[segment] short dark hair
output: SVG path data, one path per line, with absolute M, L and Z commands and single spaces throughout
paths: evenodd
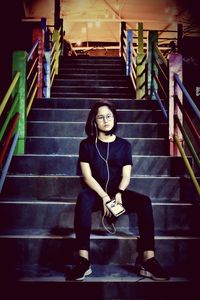
M 96 125 L 96 117 L 99 107 L 106 106 L 112 111 L 114 118 L 114 125 L 110 132 L 108 133 L 112 134 L 116 132 L 117 126 L 117 114 L 115 104 L 107 100 L 101 100 L 99 101 L 98 101 L 94 104 L 89 113 L 87 121 L 85 127 L 85 131 L 88 137 L 95 139 L 97 134 Z

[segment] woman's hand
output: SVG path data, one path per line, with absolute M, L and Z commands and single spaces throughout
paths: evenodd
M 115 200 L 116 204 L 122 204 L 122 194 L 121 193 L 117 193 L 115 196 Z
M 107 209 L 106 203 L 112 200 L 110 198 L 107 194 L 106 196 L 105 196 L 102 198 L 103 202 L 103 212 L 104 216 L 111 217 L 112 215 L 108 208 Z

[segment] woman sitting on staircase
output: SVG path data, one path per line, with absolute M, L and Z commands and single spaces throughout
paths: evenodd
M 154 256 L 155 247 L 154 242 L 154 224 L 151 200 L 145 195 L 127 189 L 130 182 L 132 163 L 132 152 L 130 143 L 126 140 L 115 135 L 117 124 L 117 119 L 116 110 L 112 102 L 106 101 L 97 101 L 89 113 L 85 128 L 88 137 L 81 142 L 79 152 L 79 160 L 85 186 L 78 197 L 75 209 L 75 217 L 74 221 L 78 254 L 78 260 L 76 265 L 65 278 L 71 280 L 83 280 L 85 276 L 92 273 L 89 257 L 91 225 L 91 216 L 93 211 L 101 210 L 104 216 L 112 221 L 111 213 L 106 205 L 110 200 L 114 198 L 117 204 L 123 205 L 126 213 L 137 212 L 140 238 L 140 248 L 141 254 L 137 257 L 142 257 L 139 266 L 138 276 L 139 275 L 157 280 L 167 280 L 169 278 Z

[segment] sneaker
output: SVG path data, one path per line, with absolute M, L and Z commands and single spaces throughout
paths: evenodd
M 153 257 L 154 258 L 151 258 L 146 261 L 142 262 L 141 267 L 139 273 L 139 275 L 150 278 L 156 280 L 169 280 L 169 277 L 163 269 L 157 260 Z
M 82 257 L 80 257 L 76 266 L 71 270 L 69 275 L 67 276 L 66 277 L 67 280 L 78 280 L 80 281 L 84 279 L 84 278 L 92 273 L 92 269 L 91 268 L 90 263 L 86 258 Z

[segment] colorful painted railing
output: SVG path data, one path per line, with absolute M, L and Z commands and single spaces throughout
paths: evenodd
M 19 72 L 15 74 L 12 82 L 1 103 L 0 108 L 0 122 L 1 126 L 0 135 L 0 192 L 1 192 L 8 170 L 13 155 L 19 138 L 19 134 L 17 129 L 20 115 L 18 110 L 19 104 L 19 99 L 16 95 L 15 90 L 19 83 L 20 74 Z
M 175 156 L 182 156 L 190 176 L 196 189 L 198 195 L 200 195 L 200 188 L 195 173 L 195 171 L 199 172 L 200 167 L 200 163 L 197 151 L 195 149 L 196 143 L 199 147 L 199 136 L 191 118 L 186 111 L 185 105 L 183 101 L 183 97 L 187 99 L 189 104 L 195 113 L 197 121 L 199 122 L 199 111 L 194 102 L 188 93 L 182 82 L 182 75 L 183 71 L 182 64 L 182 55 L 176 52 L 176 48 L 171 51 L 170 47 L 167 49 L 169 52 L 166 58 L 158 46 L 159 42 L 159 35 L 158 31 L 149 31 L 147 38 L 147 52 L 144 51 L 143 27 L 141 23 L 139 23 L 137 41 L 138 48 L 135 50 L 133 46 L 134 35 L 132 30 L 125 31 L 125 25 L 122 42 L 123 48 L 122 54 L 126 63 L 126 74 L 131 77 L 131 79 L 136 91 L 136 98 L 140 99 L 144 98 L 153 100 L 157 100 L 164 117 L 169 126 L 170 155 Z M 187 133 L 184 122 L 190 127 L 191 131 L 190 135 Z M 178 25 L 177 36 L 177 44 L 179 44 L 178 37 L 180 36 L 179 32 L 181 28 Z M 192 166 L 187 156 L 192 156 L 194 162 Z M 189 150 L 189 154 L 186 154 L 185 144 Z M 145 89 L 141 88 L 145 81 Z M 195 145 L 193 145 L 191 139 L 195 140 Z
M 55 74 L 58 74 L 60 49 L 61 47 L 61 39 L 60 30 L 54 30 L 53 35 L 53 45 L 50 51 L 45 52 L 45 42 L 44 37 L 45 31 L 41 28 L 37 28 L 33 30 L 32 40 L 34 45 L 29 53 L 25 51 L 15 51 L 13 54 L 13 65 L 12 69 L 13 75 L 13 80 L 0 106 L 0 122 L 1 126 L 0 135 L 0 192 L 1 192 L 9 167 L 11 161 L 14 154 L 24 154 L 26 146 L 26 134 L 27 118 L 35 98 L 46 96 L 48 92 L 50 97 L 50 90 Z M 44 65 L 44 55 L 49 57 L 48 64 Z M 45 90 L 44 83 L 46 83 L 48 89 Z M 47 77 L 47 69 L 49 73 Z M 44 75 L 44 69 L 46 73 Z
M 158 48 L 157 43 L 157 33 L 153 31 L 151 39 L 151 61 L 147 63 L 151 65 L 149 78 L 148 94 L 150 99 L 157 100 L 165 118 L 169 125 L 169 131 L 170 153 L 171 156 L 182 156 L 187 169 L 193 183 L 196 189 L 198 196 L 200 196 L 200 188 L 196 174 L 198 174 L 200 169 L 200 161 L 198 152 L 195 148 L 200 146 L 200 138 L 193 122 L 194 117 L 191 117 L 191 113 L 193 113 L 200 127 L 200 113 L 195 103 L 187 91 L 182 81 L 183 66 L 182 65 L 182 55 L 176 51 L 169 54 L 167 60 Z M 189 154 L 193 159 L 191 164 L 188 158 Z M 185 153 L 187 148 L 190 153 Z M 189 127 L 190 132 L 187 131 Z
M 61 44 L 61 36 L 62 38 L 61 28 L 58 30 L 54 29 L 52 36 L 52 48 L 45 51 L 44 54 L 44 79 L 43 96 L 48 99 L 51 95 L 51 86 L 52 86 L 55 75 L 57 75 L 59 70 L 59 59 L 62 45 Z
M 143 25 L 142 23 L 138 23 L 137 34 L 132 30 L 126 30 L 126 26 L 125 23 L 122 23 L 121 34 L 121 56 L 123 57 L 126 67 L 126 75 L 130 77 L 132 83 L 135 90 L 137 100 L 138 99 L 143 99 L 145 96 L 145 65 L 146 55 L 144 51 L 143 32 Z M 134 41 L 136 42 L 136 46 L 134 46 Z
M 197 192 L 200 198 L 200 186 L 195 175 L 195 168 L 196 166 L 197 172 L 200 170 L 200 159 L 193 143 L 191 137 L 193 137 L 198 146 L 198 150 L 200 146 L 200 136 L 197 131 L 190 116 L 193 114 L 197 121 L 200 126 L 200 112 L 195 104 L 193 100 L 187 91 L 179 77 L 175 72 L 174 77 L 174 104 L 176 108 L 174 115 L 174 127 L 179 129 L 174 132 L 174 141 L 176 144 L 182 157 L 183 157 L 184 161 Z M 180 140 L 180 135 L 177 134 L 178 130 L 180 130 L 184 141 L 189 150 L 190 153 L 196 165 L 192 167 L 188 159 L 183 145 Z M 180 100 L 179 96 L 180 92 L 179 91 L 183 93 L 185 105 Z M 190 128 L 190 137 L 187 131 L 185 124 Z M 185 123 L 181 122 L 180 116 L 184 118 L 184 122 Z M 180 109 L 181 113 L 177 113 Z

